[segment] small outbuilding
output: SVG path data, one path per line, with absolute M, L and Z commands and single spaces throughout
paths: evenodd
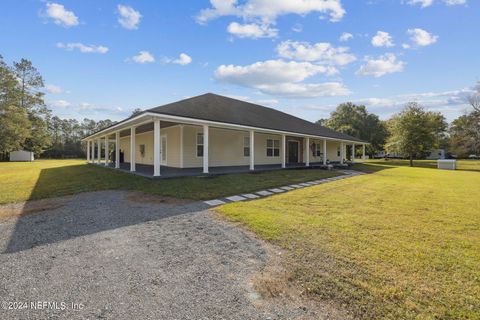
M 29 151 L 19 150 L 21 151 L 14 151 L 10 152 L 10 157 L 9 155 L 10 162 L 29 162 L 34 161 L 34 153 Z
M 456 170 L 456 160 L 452 159 L 444 160 L 446 159 L 441 159 L 437 160 L 437 168 L 439 169 L 452 170 Z

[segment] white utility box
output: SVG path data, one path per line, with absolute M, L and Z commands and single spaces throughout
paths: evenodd
M 456 160 L 437 160 L 437 168 L 440 169 L 452 170 L 456 170 Z

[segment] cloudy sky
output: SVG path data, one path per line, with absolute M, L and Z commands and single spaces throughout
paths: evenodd
M 416 101 L 433 110 L 442 111 L 450 121 L 468 109 L 465 99 L 480 78 L 480 43 L 478 35 L 480 28 L 480 0 L 243 0 L 137 1 L 87 0 L 78 1 L 2 0 L 0 4 L 0 53 L 8 63 L 23 58 L 31 59 L 46 81 L 46 101 L 55 114 L 65 117 L 121 120 L 136 108 L 144 109 L 207 92 L 213 92 L 273 107 L 312 121 L 327 117 L 338 103 L 349 101 L 365 104 L 373 112 L 385 118 L 398 111 L 409 101 Z

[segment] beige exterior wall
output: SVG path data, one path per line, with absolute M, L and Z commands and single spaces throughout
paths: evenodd
M 341 160 L 340 157 L 339 155 L 338 157 L 338 151 L 340 146 L 340 142 L 331 141 L 327 141 L 327 160 L 329 161 L 333 161 L 337 162 Z
M 162 160 L 162 165 L 174 166 L 175 167 L 180 167 L 180 125 L 161 129 L 161 138 L 166 137 L 167 139 L 167 159 L 166 163 Z M 153 141 L 153 131 L 137 134 L 136 135 L 136 164 L 144 164 L 153 165 L 153 150 L 154 146 Z M 120 138 L 120 148 L 124 155 L 124 161 L 128 163 L 130 160 L 130 136 Z M 145 145 L 145 153 L 143 158 L 140 153 L 140 145 Z
M 281 158 L 283 146 L 282 145 L 282 136 L 280 135 L 271 134 L 255 133 L 255 164 L 261 165 L 266 164 L 281 164 L 282 162 Z M 267 139 L 272 139 L 279 140 L 280 145 L 279 156 L 277 157 L 267 157 L 267 153 L 266 149 L 267 145 Z
M 210 127 L 209 132 L 209 166 L 234 166 L 249 165 L 249 157 L 244 157 L 243 152 L 244 144 L 244 137 L 249 137 L 249 132 L 245 131 L 223 129 Z M 197 157 L 196 153 L 197 147 L 196 141 L 197 137 L 197 133 L 203 133 L 203 128 L 199 126 L 185 125 L 183 131 L 183 151 L 184 167 L 201 167 L 203 164 L 203 157 Z M 255 133 L 255 164 L 281 164 L 281 147 L 279 157 L 266 157 L 266 151 L 267 139 L 275 139 L 279 140 L 281 145 L 281 135 Z
M 167 136 L 167 162 L 162 161 L 162 165 L 182 168 L 203 167 L 203 157 L 197 157 L 197 133 L 203 133 L 203 127 L 191 125 L 175 125 L 161 130 L 161 137 Z M 245 131 L 223 129 L 210 127 L 209 134 L 209 166 L 245 166 L 249 165 L 249 157 L 243 157 L 244 137 L 249 138 L 249 132 Z M 277 164 L 281 165 L 282 145 L 282 135 L 259 133 L 255 132 L 255 165 Z M 153 165 L 153 131 L 136 135 L 136 164 L 144 164 Z M 341 161 L 337 153 L 341 142 L 327 141 L 327 159 L 330 161 Z M 268 139 L 280 140 L 280 149 L 279 156 L 275 157 L 267 157 L 266 147 Z M 130 136 L 120 138 L 120 148 L 124 155 L 124 162 L 130 162 Z M 304 139 L 299 139 L 300 146 L 299 161 L 305 160 Z M 310 162 L 323 162 L 322 157 L 315 157 L 312 150 L 308 148 L 310 155 Z M 323 154 L 323 139 L 311 139 L 310 143 L 319 143 Z M 140 154 L 140 145 L 145 145 L 145 154 L 142 158 Z M 292 138 L 287 136 L 287 141 Z

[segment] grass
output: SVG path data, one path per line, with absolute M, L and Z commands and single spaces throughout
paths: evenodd
M 306 289 L 305 293 L 315 299 L 327 300 L 349 309 L 356 317 L 366 319 L 480 319 L 480 161 L 460 161 L 459 166 L 464 170 L 452 171 L 430 169 L 433 162 L 419 161 L 414 168 L 407 167 L 405 161 L 379 161 L 368 162 L 356 167 L 371 174 L 298 190 L 255 201 L 226 204 L 217 210 L 231 220 L 242 223 L 261 237 L 286 249 L 285 266 L 291 273 L 290 280 Z
M 114 189 L 143 191 L 147 193 L 193 200 L 203 200 L 243 193 L 251 192 L 282 185 L 301 182 L 339 175 L 336 173 L 318 169 L 302 170 L 284 170 L 256 173 L 232 174 L 209 177 L 191 177 L 157 180 L 152 180 L 122 172 L 86 164 L 85 160 L 39 160 L 30 163 L 12 162 L 0 162 L 0 204 L 54 197 L 75 194 L 81 192 Z

